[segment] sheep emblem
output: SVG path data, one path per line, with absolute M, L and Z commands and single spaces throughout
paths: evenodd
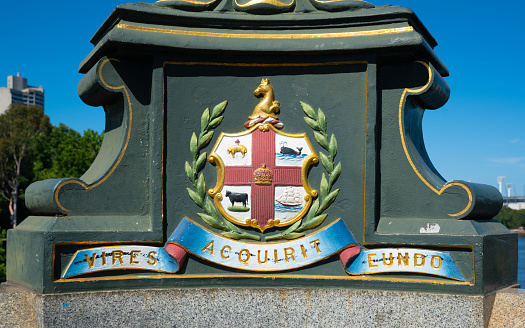
M 235 157 L 235 153 L 239 152 L 241 153 L 243 158 L 244 158 L 246 153 L 247 153 L 247 148 L 244 146 L 240 144 L 240 140 L 237 139 L 235 142 L 235 145 L 233 145 L 227 148 L 228 155 L 229 154 L 231 154 L 234 159 Z

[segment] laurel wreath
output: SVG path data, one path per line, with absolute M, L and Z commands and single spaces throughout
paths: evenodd
M 321 152 L 319 154 L 320 160 L 328 175 L 328 180 L 323 172 L 322 174 L 319 197 L 314 201 L 305 217 L 299 220 L 283 232 L 278 234 L 267 237 L 266 240 L 287 239 L 293 239 L 301 237 L 305 235 L 302 231 L 314 228 L 320 225 L 326 218 L 328 214 L 322 214 L 334 201 L 339 193 L 339 189 L 331 191 L 333 185 L 337 180 L 341 172 L 341 161 L 335 166 L 335 157 L 337 153 L 337 142 L 334 134 L 329 138 L 326 132 L 327 128 L 326 116 L 323 111 L 319 108 L 317 114 L 311 106 L 301 101 L 300 103 L 303 110 L 306 115 L 304 118 L 305 122 L 314 130 L 314 136 L 319 145 L 326 150 L 328 154 Z
M 222 235 L 236 240 L 245 238 L 246 239 L 260 240 L 260 237 L 255 235 L 244 232 L 227 220 L 221 220 L 215 207 L 209 197 L 206 197 L 206 185 L 204 175 L 199 172 L 203 170 L 206 163 L 207 156 L 206 152 L 200 153 L 201 150 L 207 146 L 213 137 L 214 129 L 222 122 L 223 118 L 222 114 L 227 106 L 227 100 L 214 107 L 210 114 L 209 108 L 205 109 L 201 117 L 201 130 L 198 137 L 194 131 L 190 140 L 190 150 L 193 160 L 191 165 L 187 160 L 185 163 L 185 169 L 187 177 L 192 184 L 195 190 L 187 188 L 188 193 L 193 202 L 202 209 L 205 213 L 197 213 L 202 220 L 211 227 L 218 229 L 223 230 Z

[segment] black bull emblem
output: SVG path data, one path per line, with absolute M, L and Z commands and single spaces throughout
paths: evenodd
M 226 197 L 228 197 L 233 207 L 235 202 L 240 202 L 242 203 L 245 208 L 248 202 L 248 194 L 246 193 L 238 193 L 227 191 L 226 192 Z

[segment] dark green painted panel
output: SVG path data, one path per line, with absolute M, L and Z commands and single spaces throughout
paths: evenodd
M 8 234 L 8 280 L 45 293 L 115 289 L 201 287 L 309 287 L 428 291 L 471 294 L 487 293 L 516 283 L 517 237 L 492 218 L 502 206 L 501 194 L 493 187 L 462 181 L 446 181 L 433 165 L 425 149 L 421 123 L 425 110 L 443 107 L 451 93 L 443 77 L 449 74 L 432 49 L 437 43 L 408 8 L 380 6 L 359 11 L 355 1 L 348 0 L 336 11 L 299 0 L 291 13 L 275 14 L 267 7 L 263 15 L 236 12 L 230 1 L 224 0 L 207 7 L 188 8 L 171 1 L 164 6 L 140 3 L 119 6 L 92 39 L 95 47 L 79 67 L 84 76 L 77 89 L 82 100 L 91 106 L 103 106 L 106 113 L 106 132 L 101 151 L 90 169 L 79 179 L 46 180 L 32 184 L 26 191 L 27 206 L 34 214 Z M 201 151 L 210 153 L 220 132 L 239 133 L 258 101 L 252 93 L 263 78 L 269 78 L 281 107 L 280 117 L 286 133 L 307 133 L 317 153 L 324 152 L 316 141 L 312 130 L 305 122 L 300 100 L 326 114 L 328 136 L 334 133 L 338 144 L 336 160 L 342 164 L 341 175 L 332 188 L 340 190 L 336 201 L 324 212 L 328 215 L 320 229 L 342 217 L 364 251 L 385 248 L 412 248 L 449 252 L 467 281 L 460 283 L 447 278 L 415 273 L 385 273 L 356 277 L 346 274 L 337 256 L 291 271 L 264 274 L 221 267 L 190 254 L 177 275 L 131 270 L 104 271 L 67 279 L 59 279 L 78 249 L 130 245 L 162 246 L 184 216 L 208 227 L 196 214 L 202 210 L 190 200 L 186 188 L 193 187 L 186 177 L 184 162 L 191 160 L 190 139 L 193 132 L 199 133 L 202 111 L 228 100 L 222 123 L 215 129 L 213 141 Z M 319 189 L 324 166 L 318 164 L 308 172 L 312 188 Z M 216 183 L 216 168 L 208 162 L 202 172 L 209 189 Z M 286 227 L 268 229 L 264 233 L 240 226 L 240 230 L 263 237 L 283 231 Z

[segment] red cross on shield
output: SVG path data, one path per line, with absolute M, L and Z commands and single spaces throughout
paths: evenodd
M 318 162 L 318 158 L 306 134 L 290 134 L 281 132 L 271 125 L 262 123 L 256 125 L 244 132 L 231 134 L 227 133 L 221 133 L 209 157 L 209 161 L 217 166 L 217 185 L 208 192 L 213 197 L 218 210 L 225 218 L 235 224 L 257 228 L 262 232 L 269 227 L 290 225 L 304 216 L 317 192 L 310 187 L 307 177 L 309 166 Z

